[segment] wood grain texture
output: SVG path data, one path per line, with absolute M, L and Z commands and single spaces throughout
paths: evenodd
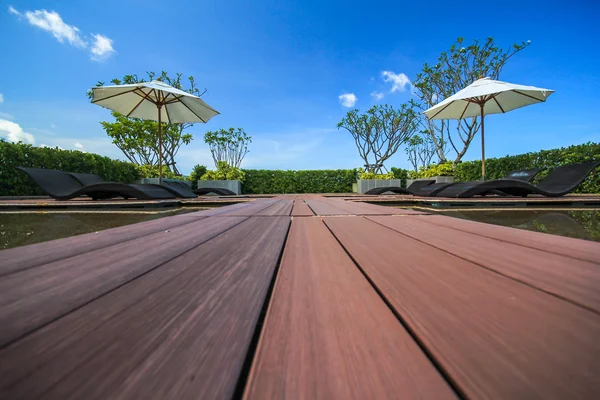
M 376 216 L 367 218 L 389 228 L 442 250 L 547 292 L 564 298 L 594 310 L 600 314 L 600 265 L 519 245 L 456 230 L 438 225 L 424 223 L 422 219 L 400 218 L 389 218 Z
M 293 200 L 277 200 L 277 201 L 265 209 L 253 215 L 268 216 L 289 216 L 291 212 L 293 205 Z
M 205 242 L 243 221 L 244 217 L 230 218 L 209 217 L 161 232 L 47 264 L 3 277 L 0 281 L 0 345 L 1 346 L 59 317 L 168 261 Z
M 300 199 L 296 199 L 295 198 L 293 207 L 291 213 L 292 216 L 298 216 L 296 217 L 305 216 L 312 216 L 316 215 L 314 213 L 306 203 L 304 200 Z
M 472 263 L 400 234 L 361 217 L 326 218 L 325 222 L 441 367 L 468 398 L 489 399 L 533 399 L 600 398 L 600 316 L 588 310 L 485 269 Z
M 170 217 L 129 225 L 71 237 L 35 244 L 0 251 L 0 277 L 19 271 L 100 249 L 116 244 L 139 238 L 163 231 L 192 222 L 191 220 L 182 220 L 176 217 Z
M 233 393 L 288 230 L 290 217 L 251 218 L 213 239 L 170 261 L 158 268 L 60 319 L 6 348 L 0 354 L 0 398 L 17 399 L 229 399 Z
M 495 225 L 438 215 L 431 215 L 422 221 L 499 240 L 504 242 L 513 243 L 541 250 L 549 253 L 558 254 L 600 264 L 600 243 L 596 242 L 537 232 Z
M 244 399 L 367 399 L 406 398 L 447 399 L 454 398 L 453 392 L 337 242 L 319 218 L 298 218 L 293 221 L 257 352 L 247 385 Z
M 407 208 L 399 208 L 359 202 L 346 201 L 341 199 L 328 199 L 328 201 L 332 201 L 337 206 L 355 215 L 418 215 L 427 214 L 427 212 L 421 211 L 417 211 Z

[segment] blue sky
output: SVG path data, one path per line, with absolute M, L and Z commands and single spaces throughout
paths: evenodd
M 95 152 L 115 158 L 123 158 L 98 123 L 111 118 L 107 110 L 89 103 L 84 93 L 97 82 L 152 70 L 193 75 L 200 86 L 209 90 L 202 98 L 221 113 L 206 124 L 196 124 L 190 131 L 196 139 L 180 151 L 177 161 L 185 174 L 197 163 L 212 166 L 212 160 L 202 137 L 206 130 L 242 126 L 254 139 L 243 165 L 248 168 L 299 169 L 350 168 L 362 166 L 350 134 L 335 127 L 349 109 L 343 105 L 339 96 L 352 93 L 357 100 L 354 107 L 365 110 L 377 102 L 399 106 L 411 98 L 410 83 L 392 93 L 392 82 L 384 82 L 383 70 L 413 80 L 425 62 L 432 62 L 461 35 L 467 42 L 492 36 L 503 47 L 531 39 L 531 46 L 513 58 L 504 69 L 501 80 L 557 90 L 545 103 L 486 118 L 486 156 L 494 157 L 599 140 L 600 81 L 598 44 L 600 7 L 596 1 L 510 1 L 498 2 L 408 1 L 206 1 L 61 1 L 2 1 L 0 11 L 0 35 L 4 56 L 0 68 L 0 135 L 23 138 L 44 145 Z M 409 167 L 403 150 L 388 161 L 387 166 Z M 478 137 L 470 148 L 464 160 L 478 159 L 481 151 Z M 377 101 L 371 93 L 383 92 L 384 98 Z

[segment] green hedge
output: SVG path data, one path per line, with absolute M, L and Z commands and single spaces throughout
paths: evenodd
M 131 183 L 140 178 L 140 173 L 134 164 L 114 160 L 100 155 L 68 150 L 60 150 L 56 148 L 42 148 L 20 143 L 16 144 L 0 140 L 0 189 L 0 196 L 14 196 L 41 195 L 45 194 L 22 172 L 15 169 L 19 166 L 54 169 L 73 172 L 98 174 L 108 181 L 116 182 Z
M 267 170 L 245 169 L 244 171 L 246 175 L 243 184 L 243 192 L 246 194 L 272 194 L 295 193 L 348 193 L 352 192 L 352 184 L 356 182 L 357 169 L 345 170 L 302 170 L 298 171 L 290 170 Z
M 514 170 L 534 168 L 548 168 L 536 177 L 536 181 L 538 181 L 547 175 L 548 171 L 552 168 L 566 164 L 581 163 L 600 160 L 600 143 L 587 142 L 589 143 L 557 149 L 545 150 L 517 155 L 486 159 L 486 180 L 497 179 L 501 178 L 511 171 Z M 464 181 L 479 180 L 481 177 L 481 161 L 470 161 L 456 164 L 455 177 L 456 181 Z M 600 172 L 597 168 L 576 190 L 575 193 L 600 193 Z

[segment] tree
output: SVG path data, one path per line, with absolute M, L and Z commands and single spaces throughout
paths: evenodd
M 158 123 L 153 121 L 130 118 L 116 112 L 112 112 L 115 122 L 100 122 L 107 134 L 113 139 L 113 143 L 119 148 L 130 162 L 140 165 L 158 165 L 159 158 Z M 162 123 L 163 164 L 177 175 L 181 175 L 176 165 L 175 158 L 181 146 L 189 144 L 193 139 L 193 135 L 183 132 L 194 123 Z M 188 77 L 189 86 L 184 88 L 182 82 L 183 75 L 178 72 L 174 78 L 168 76 L 167 72 L 163 71 L 158 79 L 174 87 L 197 96 L 204 95 L 206 89 L 202 92 L 198 89 L 192 76 Z M 125 84 L 133 84 L 147 81 L 143 78 L 140 78 L 136 75 L 126 75 L 121 79 L 114 79 L 110 82 L 116 85 Z M 148 80 L 153 80 L 157 75 L 153 72 L 147 72 Z M 105 82 L 98 82 L 96 86 L 103 86 Z M 91 93 L 87 93 L 90 98 Z
M 435 65 L 425 64 L 413 83 L 418 101 L 411 101 L 412 105 L 422 112 L 462 89 L 481 77 L 489 77 L 493 79 L 498 79 L 502 70 L 510 58 L 528 46 L 529 42 L 514 45 L 506 50 L 501 49 L 494 44 L 493 38 L 488 38 L 482 45 L 478 39 L 467 47 L 463 46 L 464 38 L 458 38 L 455 44 L 451 46 L 448 52 L 442 52 Z M 448 153 L 453 150 L 456 154 L 454 161 L 457 162 L 461 160 L 478 131 L 480 126 L 480 122 L 478 117 L 458 121 L 446 120 L 429 120 L 421 113 L 420 123 L 425 133 L 429 135 L 441 162 L 446 162 Z M 446 148 L 449 143 L 452 149 Z
M 391 106 L 387 105 L 375 105 L 364 114 L 360 114 L 358 109 L 350 110 L 337 126 L 348 130 L 354 138 L 360 157 L 364 160 L 366 172 L 376 174 L 381 173 L 382 168 L 386 170 L 384 164 L 398 149 L 401 145 L 407 142 L 413 134 L 417 126 L 418 117 L 412 108 L 404 103 L 398 111 Z
M 436 148 L 433 141 L 430 136 L 425 133 L 420 133 L 414 135 L 409 139 L 405 150 L 411 164 L 415 172 L 421 167 L 428 168 L 431 164 L 432 160 L 436 153 Z
M 243 159 L 248 152 L 248 144 L 251 143 L 251 136 L 248 136 L 242 128 L 229 128 L 228 130 L 222 129 L 215 131 L 210 131 L 205 133 L 204 140 L 208 144 L 216 167 L 218 167 L 219 162 L 226 162 L 230 167 L 239 168 Z

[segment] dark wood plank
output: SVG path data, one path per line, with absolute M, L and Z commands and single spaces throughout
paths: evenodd
M 424 221 L 434 224 L 447 227 L 458 230 L 492 238 L 506 242 L 513 243 L 549 252 L 600 264 L 600 243 L 583 240 L 512 228 L 438 215 L 432 215 L 427 217 Z
M 293 216 L 314 216 L 315 214 L 305 202 L 304 200 L 300 199 L 295 199 L 294 202 L 293 208 L 291 212 L 292 217 Z
M 289 216 L 293 206 L 293 200 L 277 200 L 276 202 L 265 209 L 254 215 L 269 216 Z
M 339 207 L 350 212 L 351 213 L 357 215 L 417 215 L 428 214 L 423 211 L 417 211 L 406 208 L 399 208 L 372 204 L 361 202 L 346 201 L 341 199 L 327 199 Z
M 519 245 L 456 230 L 439 225 L 425 223 L 423 218 L 390 218 L 374 216 L 370 219 L 401 233 L 469 261 L 550 293 L 564 298 L 594 310 L 600 313 L 600 265 Z
M 346 210 L 340 207 L 339 203 L 335 203 L 328 201 L 323 198 L 320 199 L 313 198 L 305 200 L 308 205 L 316 215 L 352 215 L 353 213 Z
M 269 217 L 249 219 L 210 241 L 170 261 L 146 275 L 90 303 L 5 349 L 0 354 L 0 399 L 229 399 L 233 393 L 288 230 L 290 217 Z
M 315 218 L 298 218 L 293 221 L 265 323 L 246 389 L 244 399 L 369 399 L 402 398 L 448 399 L 454 397 L 452 390 L 354 264 L 320 220 Z
M 3 277 L 0 281 L 0 345 L 1 346 L 71 311 L 197 246 L 209 240 L 243 221 L 244 217 L 230 218 L 210 217 L 144 237 L 47 264 Z
M 25 246 L 0 251 L 0 277 L 12 273 L 92 251 L 108 247 L 115 244 L 122 243 L 163 231 L 192 222 L 191 220 L 182 220 L 176 217 L 168 217 L 115 228 L 92 233 Z
M 325 218 L 326 223 L 439 365 L 461 390 L 466 398 L 514 399 L 533 399 L 600 398 L 600 340 L 600 316 L 591 311 L 520 283 L 428 245 L 415 240 L 361 217 Z
M 278 201 L 274 199 L 259 199 L 247 204 L 247 206 L 219 214 L 221 216 L 250 216 L 255 215 L 271 206 Z

